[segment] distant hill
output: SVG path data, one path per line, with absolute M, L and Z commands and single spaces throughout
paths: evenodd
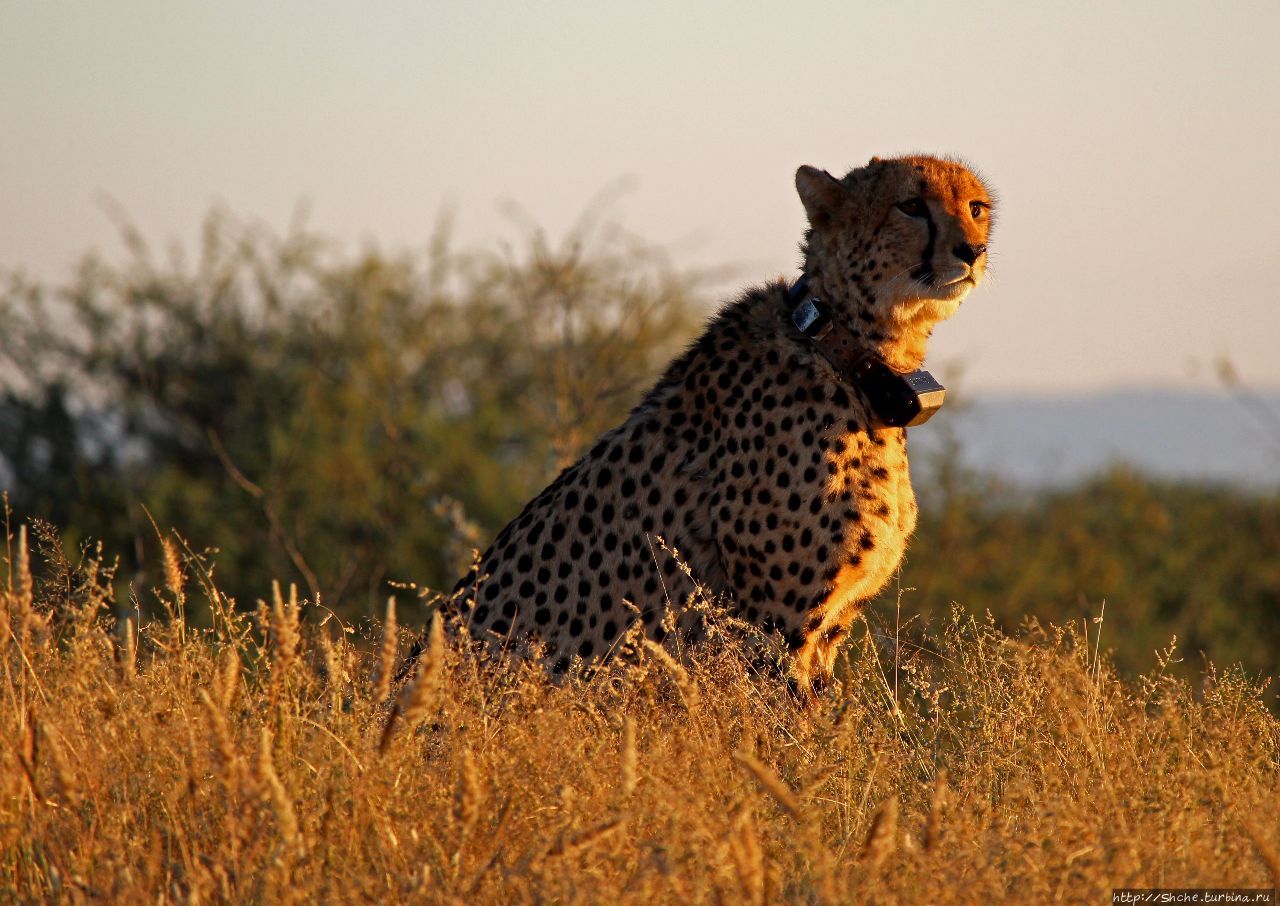
M 952 437 L 957 440 L 964 464 L 1023 486 L 1064 485 L 1123 461 L 1152 474 L 1179 479 L 1204 480 L 1256 487 L 1280 487 L 1280 390 L 1257 394 L 1254 404 L 1223 392 L 1119 390 L 1071 397 L 975 396 L 962 398 L 954 409 L 945 409 L 927 426 L 911 431 L 912 454 L 936 453 Z

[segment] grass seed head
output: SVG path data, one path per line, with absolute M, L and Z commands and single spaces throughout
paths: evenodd
M 223 652 L 221 665 L 218 677 L 217 694 L 217 701 L 224 713 L 231 713 L 239 683 L 241 664 L 239 652 L 234 646 L 228 646 Z
M 390 698 L 395 667 L 398 644 L 398 630 L 395 609 L 395 597 L 389 597 L 387 603 L 379 659 L 375 681 L 374 699 L 377 704 L 382 705 Z
M 926 829 L 924 841 L 924 849 L 929 852 L 938 845 L 941 839 L 942 817 L 948 790 L 947 770 L 943 768 L 937 772 Z
M 741 902 L 753 906 L 764 906 L 766 893 L 766 872 L 763 854 L 758 835 L 758 829 L 748 810 L 744 808 L 740 811 L 729 837 L 729 849 L 739 884 L 739 897 Z
M 296 846 L 299 841 L 299 829 L 294 805 L 288 794 L 275 769 L 273 759 L 273 738 L 270 730 L 265 726 L 261 728 L 258 764 L 258 780 L 265 787 L 273 809 L 282 838 L 291 846 Z
M 132 615 L 123 621 L 119 654 L 120 673 L 126 682 L 132 681 L 137 671 L 137 634 L 134 620 Z
M 783 810 L 787 814 L 793 818 L 799 817 L 802 810 L 799 802 L 790 786 L 784 781 L 769 767 L 761 762 L 750 753 L 743 751 L 734 752 L 734 758 L 752 774 L 761 788 L 771 796 Z
M 19 644 L 25 646 L 35 621 L 34 607 L 34 584 L 30 566 L 26 527 L 22 524 L 18 531 L 18 539 L 15 561 L 12 565 L 11 574 L 12 589 L 10 615 L 11 625 Z
M 670 676 L 681 696 L 687 710 L 691 714 L 698 712 L 701 702 L 700 690 L 686 669 L 662 646 L 648 639 L 644 639 L 643 643 L 645 648 Z
M 635 721 L 629 716 L 624 716 L 623 721 L 621 745 L 621 795 L 624 800 L 630 797 L 634 792 L 638 783 L 638 763 Z
M 325 684 L 330 691 L 336 694 L 340 693 L 346 683 L 347 677 L 343 654 L 338 644 L 335 644 L 327 631 L 322 629 L 319 634 L 318 641 L 321 652 L 322 664 Z
M 180 608 L 185 603 L 185 578 L 180 558 L 175 545 L 170 538 L 166 537 L 161 540 L 162 554 L 162 563 L 166 586 Z
M 463 838 L 469 835 L 477 823 L 484 800 L 484 792 L 476 766 L 474 757 L 470 749 L 464 749 L 462 753 L 459 779 L 455 794 L 455 804 L 454 808 L 455 818 L 460 826 L 460 834 Z
M 569 856 L 587 849 L 611 836 L 624 826 L 626 817 L 619 815 L 600 822 L 583 830 L 561 836 L 548 852 L 548 858 L 557 858 Z
M 892 796 L 881 804 L 874 815 L 865 841 L 861 850 L 860 856 L 873 870 L 877 870 L 896 848 L 899 811 L 899 804 L 896 796 Z
M 445 653 L 444 636 L 441 616 L 438 610 L 433 615 L 424 649 L 419 653 L 416 672 L 403 689 L 384 727 L 379 747 L 384 753 L 389 745 L 398 724 L 402 723 L 412 728 L 426 718 L 438 707 L 441 698 Z M 384 667 L 389 663 L 394 667 L 394 660 L 386 661 L 384 648 Z
M 433 615 L 428 633 L 427 644 L 420 654 L 417 674 L 404 691 L 401 698 L 404 723 L 412 727 L 428 716 L 438 702 L 442 690 L 445 650 L 441 615 L 438 611 Z
M 297 586 L 291 583 L 287 600 L 283 595 L 278 581 L 272 583 L 272 605 L 269 618 L 272 647 L 273 672 L 281 677 L 286 676 L 296 660 L 301 645 L 300 612 L 297 595 Z
M 1280 888 L 1280 849 L 1273 840 L 1268 838 L 1261 828 L 1252 820 L 1244 819 L 1243 826 L 1245 831 L 1263 862 L 1267 867 L 1273 888 Z
M 67 759 L 63 746 L 56 733 L 50 732 L 47 725 L 42 725 L 39 729 L 48 754 L 54 780 L 54 790 L 70 807 L 77 808 L 80 804 L 81 798 L 75 776 Z
M 218 769 L 225 788 L 229 790 L 235 790 L 239 765 L 238 755 L 226 717 L 220 702 L 211 697 L 206 690 L 201 689 L 198 694 L 210 723 L 215 751 L 218 757 Z

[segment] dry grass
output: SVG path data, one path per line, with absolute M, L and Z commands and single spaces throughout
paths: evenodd
M 7 546 L 11 564 L 0 590 L 0 737 L 0 900 L 28 902 L 684 902 L 1106 902 L 1112 886 L 1272 886 L 1280 842 L 1280 726 L 1253 685 L 1233 673 L 1218 673 L 1197 692 L 1157 671 L 1133 685 L 1113 676 L 1091 631 L 1030 628 L 1017 640 L 958 613 L 924 651 L 902 658 L 870 632 L 855 646 L 837 689 L 802 712 L 772 678 L 751 677 L 743 656 L 722 645 L 678 659 L 642 651 L 639 666 L 555 686 L 533 667 L 485 670 L 434 629 L 420 672 L 393 697 L 380 627 L 357 632 L 279 588 L 254 616 L 237 614 L 199 558 L 167 549 L 158 596 L 174 612 L 205 598 L 217 625 L 198 631 L 167 619 L 136 626 L 108 618 L 110 570 L 93 555 L 72 567 L 52 552 L 32 582 L 22 534 Z

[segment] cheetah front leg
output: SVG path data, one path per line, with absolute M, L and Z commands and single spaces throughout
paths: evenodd
M 831 679 L 838 650 L 864 603 L 880 591 L 880 583 L 865 570 L 855 566 L 846 565 L 840 568 L 830 586 L 823 590 L 822 596 L 805 617 L 799 646 L 794 649 L 791 667 L 792 678 L 800 690 L 815 694 Z
M 836 652 L 864 602 L 879 592 L 885 572 L 876 543 L 860 523 L 858 513 L 845 513 L 847 529 L 833 528 L 830 517 L 825 521 L 791 518 L 785 497 L 781 513 L 768 504 L 726 512 L 729 518 L 716 521 L 717 540 L 729 591 L 739 616 L 762 630 L 782 633 L 791 655 L 789 673 L 794 684 L 806 693 L 831 677 Z M 846 531 L 855 540 L 851 550 L 846 539 Z

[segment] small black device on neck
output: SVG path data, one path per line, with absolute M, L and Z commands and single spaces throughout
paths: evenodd
M 787 301 L 792 306 L 791 319 L 796 328 L 813 342 L 846 381 L 857 388 L 869 403 L 876 420 L 875 427 L 897 428 L 918 426 L 928 421 L 944 403 L 945 388 L 925 369 L 900 374 L 858 341 L 846 327 L 835 320 L 823 300 L 809 293 L 807 278 L 803 276 L 788 290 Z

